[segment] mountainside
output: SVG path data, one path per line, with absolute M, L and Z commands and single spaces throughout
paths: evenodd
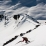
M 4 45 L 5 46 L 6 45 L 6 46 L 46 46 L 46 4 L 40 3 L 39 4 L 33 4 L 32 7 L 26 7 L 25 5 L 27 5 L 27 4 L 25 0 L 23 1 L 20 0 L 20 2 L 17 3 L 15 5 L 7 5 L 9 3 L 6 1 L 5 3 L 3 2 L 3 5 L 2 5 L 2 2 L 0 1 L 1 3 L 0 4 L 1 6 L 0 6 L 0 46 L 3 46 Z M 33 41 L 28 44 L 25 44 L 25 42 L 20 42 L 20 43 L 18 43 L 19 41 L 23 40 L 22 37 L 27 37 L 29 39 L 29 41 Z M 30 0 L 29 0 L 28 6 L 30 4 Z M 35 0 L 35 3 L 36 3 L 36 0 Z M 26 3 L 26 4 L 23 4 L 23 3 Z M 37 0 L 38 2 L 37 3 L 38 3 L 39 1 Z M 42 20 L 44 20 L 44 22 Z M 18 44 L 16 44 L 17 42 Z M 28 0 L 27 1 L 28 2 Z M 40 2 L 41 2 L 42 0 Z M 32 2 L 32 3 L 34 3 Z M 41 20 L 39 21 L 39 20 Z M 15 3 L 15 2 L 14 2 Z M 22 3 L 22 4 L 21 3 Z M 22 4 L 23 4 L 23 5 Z M 35 6 L 36 5 L 36 6 Z
M 31 31 L 33 32 L 28 33 L 21 37 L 20 36 L 16 39 L 5 46 L 20 46 L 18 45 L 23 46 L 31 46 L 29 45 L 34 46 L 46 46 L 46 25 L 43 25 L 42 23 L 42 25 L 37 28 L 37 29 Z M 15 36 L 16 35 L 18 35 L 23 32 L 24 34 L 27 30 L 32 29 L 36 26 L 32 24 L 30 24 L 27 22 L 26 22 L 19 28 L 20 29 L 15 32 L 13 32 L 15 33 L 11 35 L 6 38 L 3 38 L 5 39 L 1 42 L 3 43 L 4 40 L 4 43 Z M 33 41 L 31 43 L 27 44 L 24 43 L 26 42 L 22 42 L 21 44 L 21 42 L 17 44 L 16 43 L 22 40 L 22 37 L 26 37 L 31 41 Z M 27 25 L 29 26 L 26 26 Z M 19 32 L 18 33 L 18 31 L 19 31 Z

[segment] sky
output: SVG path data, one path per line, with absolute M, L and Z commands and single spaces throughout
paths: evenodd
M 0 3 L 2 1 L 6 2 L 7 1 L 9 1 L 9 3 L 7 2 L 10 6 L 11 5 L 14 5 L 19 2 L 19 4 L 20 2 L 22 6 L 26 6 L 29 7 L 37 5 L 39 3 L 44 3 L 45 5 L 46 1 L 46 0 L 0 0 Z
M 39 3 L 43 3 L 41 2 L 46 3 L 46 0 L 11 0 L 15 3 L 12 3 L 14 4 L 18 2 L 19 2 L 24 6 L 30 7 L 33 6 L 37 5 Z

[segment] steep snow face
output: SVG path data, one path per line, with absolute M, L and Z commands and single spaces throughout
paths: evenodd
M 1 27 L 0 30 L 0 43 L 3 44 L 4 43 L 13 37 L 20 34 L 20 33 L 24 33 L 30 29 L 32 29 L 36 26 L 34 24 L 27 21 L 26 20 L 23 24 L 19 23 L 21 24 L 17 27 L 15 26 L 18 24 L 12 21 L 14 21 L 13 18 L 11 22 L 10 20 L 10 24 L 9 22 L 8 26 L 4 27 L 3 25 L 3 30 Z M 5 37 L 5 38 L 4 39 L 4 37 Z M 16 27 L 16 28 L 15 28 L 15 27 Z
M 31 46 L 29 45 L 34 46 L 46 46 L 46 25 L 41 25 L 41 26 L 34 30 L 32 32 L 25 35 L 22 37 L 29 37 L 27 38 L 31 41 L 34 41 L 26 45 L 24 45 L 26 43 L 21 43 L 23 44 L 19 43 L 18 45 L 19 46 L 19 45 L 22 46 L 22 45 L 25 46 Z M 19 39 L 19 38 L 18 37 L 18 39 Z M 16 41 L 15 40 L 15 42 L 16 42 Z M 12 41 L 12 43 L 13 43 L 13 42 Z M 10 45 L 10 44 L 9 43 L 9 45 Z M 17 46 L 17 45 L 16 44 L 16 46 Z M 21 45 L 20 45 L 20 44 L 21 44 Z
M 20 45 L 20 46 L 46 46 L 46 25 L 42 25 L 37 28 L 37 29 L 34 30 L 32 32 L 25 34 L 24 36 L 21 37 L 20 36 L 12 42 L 8 44 L 6 46 L 19 46 Z M 9 36 L 9 38 L 8 38 L 6 40 L 4 39 L 6 41 L 14 36 L 21 33 L 22 31 L 23 33 L 26 32 L 28 30 L 28 28 L 30 29 L 31 28 L 33 29 L 35 27 L 31 24 L 32 26 L 30 26 L 28 25 L 28 26 L 24 27 L 27 24 L 27 22 L 25 24 L 21 26 L 21 28 L 19 28 L 19 30 L 16 31 L 15 33 L 10 36 Z M 20 43 L 16 44 L 18 42 L 22 40 L 23 40 L 22 37 L 27 37 L 30 41 L 33 41 L 30 43 L 29 44 L 25 44 L 25 42 L 23 42 L 22 43 L 20 42 Z M 22 29 L 24 29 L 22 30 Z M 20 31 L 18 32 L 18 31 Z M 28 26 L 29 26 L 29 27 Z M 28 28 L 27 28 L 28 27 Z
M 18 8 L 18 6 L 19 4 L 15 5 L 11 7 L 10 8 L 5 10 L 5 12 L 3 14 L 4 14 L 4 16 L 7 16 L 8 19 L 9 19 L 8 21 L 9 22 L 5 28 L 4 25 L 5 22 L 8 22 L 4 20 L 2 22 L 0 22 L 0 43 L 1 45 L 16 35 L 19 35 L 20 33 L 25 33 L 27 31 L 31 29 L 34 29 L 35 25 L 36 25 L 36 22 L 33 21 L 31 20 L 31 15 L 32 17 L 37 18 L 42 16 L 43 17 L 44 14 L 44 11 L 46 13 L 45 9 L 46 10 L 46 8 L 45 8 L 46 7 L 46 4 L 45 5 L 37 5 L 29 8 L 28 7 L 21 7 L 21 8 Z M 28 34 L 24 35 L 25 37 L 28 37 L 31 41 L 34 40 L 31 44 L 29 44 L 29 46 L 32 45 L 32 46 L 40 46 L 40 45 L 43 45 L 43 46 L 46 45 L 46 38 L 45 37 L 46 36 L 46 33 L 45 33 L 46 32 L 46 28 L 45 29 L 46 25 L 41 25 L 40 27 L 32 31 L 31 33 L 28 33 Z M 18 20 L 17 21 L 13 19 L 13 17 L 14 15 L 21 14 L 22 18 L 20 17 L 21 19 Z M 8 46 L 12 46 L 13 45 L 14 46 L 15 45 L 15 42 L 18 42 L 18 40 L 21 40 L 22 38 L 21 37 L 18 37 L 18 40 L 17 41 L 16 40 L 11 43 L 8 44 Z M 21 44 L 22 43 L 18 44 L 18 46 L 20 45 L 20 46 L 25 43 L 24 43 Z M 15 8 L 18 8 L 18 9 L 15 9 Z M 27 14 L 27 15 L 24 14 Z M 29 16 L 26 16 L 29 15 Z M 43 7 L 43 6 L 45 6 Z M 41 8 L 43 8 L 41 9 Z M 41 12 L 41 11 L 43 11 Z M 45 18 L 45 16 L 44 17 Z M 21 22 L 19 23 L 19 22 Z M 19 26 L 17 27 L 17 26 Z M 40 6 L 40 7 L 39 7 Z M 36 10 L 36 11 L 35 11 Z M 35 16 L 35 17 L 34 16 Z M 23 18 L 23 19 L 22 18 Z M 21 19 L 22 19 L 22 20 Z M 37 21 L 37 20 L 36 21 Z M 20 38 L 21 38 L 21 39 Z M 30 38 L 31 38 L 31 39 Z M 7 46 L 7 45 L 6 46 Z M 17 46 L 17 45 L 16 46 Z

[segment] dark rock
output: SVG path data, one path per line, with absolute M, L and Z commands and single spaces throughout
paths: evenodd
M 16 20 L 20 18 L 20 17 L 19 13 L 18 15 L 14 15 L 13 18 Z
M 1 20 L 5 17 L 3 15 L 0 15 L 0 20 Z

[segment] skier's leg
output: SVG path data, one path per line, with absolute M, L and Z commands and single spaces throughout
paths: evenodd
M 28 44 L 28 41 L 25 41 L 26 44 Z
M 28 42 L 30 42 L 29 39 Z

